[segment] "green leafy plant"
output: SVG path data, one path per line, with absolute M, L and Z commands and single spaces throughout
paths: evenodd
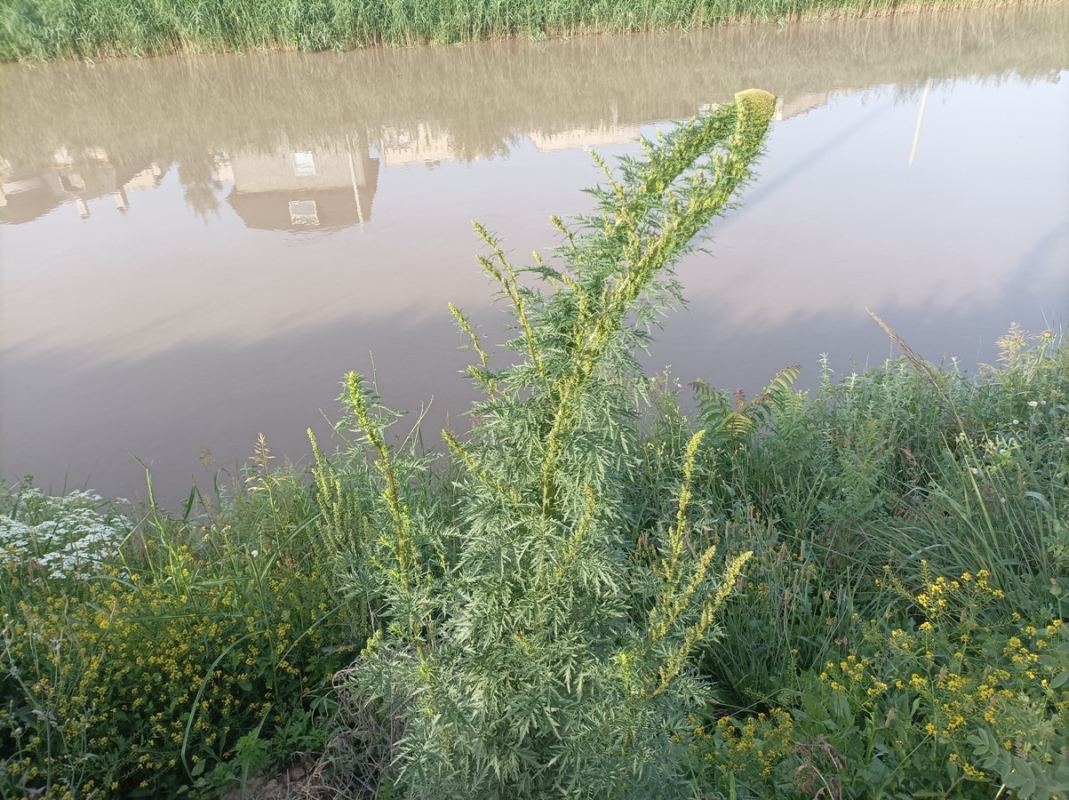
M 458 504 L 447 518 L 416 494 L 418 464 L 388 443 L 386 426 L 391 419 L 355 373 L 346 380 L 351 422 L 371 455 L 377 490 L 371 514 L 378 537 L 367 546 L 374 578 L 355 582 L 377 611 L 378 628 L 344 686 L 359 707 L 401 721 L 388 783 L 407 797 L 493 798 L 689 796 L 685 749 L 674 735 L 685 728 L 684 710 L 709 700 L 708 688 L 695 674 L 693 654 L 710 635 L 750 553 L 738 553 L 720 563 L 714 538 L 690 505 L 701 433 L 688 437 L 677 479 L 655 488 L 674 497 L 672 513 L 639 528 L 631 509 L 638 412 L 648 385 L 634 357 L 660 312 L 678 295 L 670 267 L 747 178 L 772 113 L 773 96 L 752 90 L 738 95 L 736 101 L 645 144 L 645 159 L 623 159 L 617 178 L 606 168 L 607 184 L 592 190 L 599 209 L 575 230 L 553 219 L 565 242 L 555 263 L 540 260 L 523 272 L 512 265 L 495 239 L 477 226 L 491 252 L 479 261 L 509 304 L 517 335 L 508 344 L 519 362 L 497 371 L 479 336 L 458 308 L 452 311 L 478 357 L 469 372 L 486 396 L 473 410 L 473 430 L 464 440 L 444 431 L 456 473 Z

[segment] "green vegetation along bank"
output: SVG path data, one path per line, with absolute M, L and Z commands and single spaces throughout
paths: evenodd
M 1008 4 L 995 0 L 651 0 L 361 0 L 76 0 L 0 0 L 0 60 L 38 60 L 75 57 L 137 56 L 187 51 L 206 52 L 277 48 L 309 50 L 343 50 L 379 44 L 400 45 L 466 42 L 494 38 L 521 37 L 533 39 L 594 33 L 691 28 L 726 22 L 778 21 L 872 15 L 926 9 L 987 7 Z
M 7 797 L 214 797 L 303 764 L 294 796 L 365 798 L 1058 798 L 1069 793 L 1069 347 L 1048 331 L 1032 336 L 1013 326 L 1000 343 L 1002 361 L 975 380 L 922 361 L 902 342 L 904 358 L 837 381 L 827 370 L 813 395 L 794 390 L 798 367 L 787 367 L 752 399 L 697 383 L 689 392 L 643 376 L 634 358 L 663 310 L 679 299 L 671 265 L 746 183 L 772 111 L 771 95 L 752 91 L 646 146 L 644 159 L 624 160 L 596 191 L 597 212 L 570 225 L 557 220 L 561 244 L 552 260 L 519 270 L 485 231 L 481 265 L 511 311 L 514 335 L 502 363 L 459 308 L 452 311 L 473 353 L 470 376 L 483 391 L 467 435 L 443 431 L 444 447 L 427 448 L 356 373 L 345 378 L 345 447 L 328 457 L 313 440 L 314 463 L 306 473 L 276 468 L 262 440 L 241 483 L 211 499 L 195 492 L 178 518 L 150 506 L 131 516 L 85 492 L 51 499 L 23 482 L 0 500 L 0 795 Z

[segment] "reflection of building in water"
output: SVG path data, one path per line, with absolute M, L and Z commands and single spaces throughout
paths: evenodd
M 449 132 L 434 130 L 420 122 L 414 128 L 400 127 L 390 127 L 382 129 L 379 140 L 379 148 L 386 166 L 423 163 L 432 164 L 447 160 L 452 160 L 457 157 L 451 145 Z
M 357 146 L 356 140 L 347 138 L 333 147 L 297 147 L 283 146 L 268 152 L 238 152 L 228 158 L 216 156 L 215 170 L 220 180 L 232 181 L 234 188 L 226 200 L 249 228 L 280 230 L 334 229 L 362 223 L 370 219 L 373 198 L 377 188 L 379 161 L 369 157 L 367 145 Z
M 802 94 L 789 98 L 782 96 L 777 96 L 774 110 L 773 119 L 779 121 L 806 114 L 810 111 L 827 104 L 833 93 L 827 92 Z M 708 103 L 700 106 L 698 111 L 707 112 L 719 107 L 720 103 Z
M 421 123 L 411 127 L 387 127 L 379 132 L 379 148 L 386 166 L 421 164 L 433 165 L 443 161 L 458 160 L 463 158 L 452 145 L 451 136 L 448 131 L 435 129 Z M 605 123 L 596 127 L 580 127 L 554 132 L 532 132 L 527 135 L 539 151 L 548 152 L 570 149 L 579 149 L 630 142 L 638 138 L 640 127 L 636 124 Z
M 364 132 L 329 145 L 310 147 L 283 144 L 265 152 L 245 151 L 210 156 L 212 162 L 182 159 L 178 176 L 186 190 L 186 202 L 201 213 L 216 210 L 215 194 L 221 181 L 234 184 L 227 200 L 248 227 L 281 230 L 334 229 L 368 221 L 377 187 L 379 160 L 370 157 Z M 114 162 L 106 148 L 56 148 L 44 167 L 14 164 L 0 158 L 0 221 L 19 224 L 38 218 L 65 202 L 72 202 L 82 219 L 90 217 L 89 201 L 109 194 L 121 213 L 130 207 L 129 192 L 159 186 L 166 170 L 157 163 L 130 165 Z M 465 158 L 454 145 L 451 131 L 440 125 L 417 123 L 410 126 L 384 127 L 373 134 L 385 165 L 430 164 Z M 639 138 L 643 122 L 620 122 L 615 109 L 609 109 L 605 121 L 595 125 L 528 133 L 529 140 L 543 153 L 629 143 Z M 833 93 L 823 92 L 776 98 L 775 120 L 783 120 L 802 115 L 827 103 Z M 703 111 L 716 107 L 713 103 L 698 108 Z
M 637 140 L 640 135 L 640 126 L 636 124 L 609 124 L 593 128 L 577 128 L 551 133 L 540 132 L 530 133 L 529 137 L 537 149 L 542 152 L 552 152 L 569 149 L 584 149 L 614 144 L 624 144 Z
M 431 164 L 459 158 L 451 143 L 451 136 L 447 130 L 433 129 L 423 124 L 412 127 L 397 127 L 385 128 L 381 131 L 380 148 L 386 166 L 419 163 Z M 609 114 L 609 120 L 595 126 L 585 126 L 551 132 L 541 131 L 527 133 L 528 137 L 539 152 L 548 153 L 572 149 L 587 149 L 616 144 L 628 144 L 640 138 L 642 124 L 652 123 L 658 120 L 625 123 L 618 121 L 616 109 L 612 107 Z M 775 118 L 782 120 L 803 114 L 828 102 L 829 92 L 799 95 L 792 98 L 777 98 Z M 717 104 L 702 104 L 696 111 L 710 111 Z
M 827 104 L 830 96 L 829 92 L 822 92 L 797 95 L 791 98 L 777 97 L 773 120 L 784 120 L 805 114 L 814 109 Z
M 66 148 L 59 148 L 53 152 L 50 165 L 43 169 L 13 165 L 5 160 L 0 160 L 0 221 L 17 224 L 36 219 L 66 201 L 72 201 L 82 219 L 90 217 L 88 201 L 110 194 L 120 212 L 125 212 L 129 206 L 128 191 L 157 187 L 166 171 L 154 162 L 145 167 L 114 164 L 104 148 L 87 148 L 79 152 L 72 152 Z

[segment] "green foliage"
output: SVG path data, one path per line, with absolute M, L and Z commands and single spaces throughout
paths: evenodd
M 695 770 L 705 778 L 704 784 L 723 787 L 723 793 L 714 796 L 727 796 L 747 800 L 791 795 L 795 785 L 794 779 L 800 760 L 797 756 L 795 724 L 791 715 L 780 708 L 768 713 L 760 712 L 741 718 L 725 716 L 700 726 L 696 717 L 690 720 L 695 726 L 690 732 L 691 750 Z
M 725 797 L 994 797 L 1065 797 L 1069 655 L 1064 640 L 1064 588 L 1069 578 L 1062 541 L 1069 510 L 1069 434 L 1065 398 L 1069 389 L 1068 348 L 1049 332 L 1031 338 L 1015 327 L 1002 339 L 1003 361 L 974 382 L 922 362 L 903 343 L 907 358 L 835 384 L 827 379 L 813 399 L 793 394 L 770 406 L 763 434 L 741 429 L 707 454 L 706 504 L 728 522 L 723 536 L 755 551 L 744 581 L 721 617 L 725 636 L 706 652 L 703 665 L 735 703 L 785 713 L 777 727 L 743 708 L 714 726 L 701 726 L 692 741 L 709 782 Z M 699 390 L 700 417 L 721 419 L 737 410 Z M 792 748 L 768 747 L 789 734 Z
M 858 642 L 852 614 L 867 617 L 882 613 L 886 597 L 874 583 L 887 563 L 895 564 L 905 583 L 919 592 L 922 558 L 932 573 L 949 578 L 986 569 L 992 584 L 1007 594 L 1006 609 L 1045 613 L 1050 581 L 1065 578 L 1069 421 L 1065 400 L 1069 387 L 1068 349 L 1049 332 L 1032 338 L 1015 328 L 1003 341 L 1003 366 L 986 370 L 979 381 L 922 362 L 904 345 L 908 357 L 834 383 L 827 376 L 813 398 L 787 389 L 760 395 L 768 400 L 730 403 L 726 395 L 698 385 L 698 423 L 716 432 L 699 462 L 696 494 L 711 516 L 734 524 L 724 529 L 729 548 L 754 550 L 755 556 L 739 594 L 740 606 L 726 608 L 726 636 L 706 655 L 705 666 L 720 680 L 728 698 L 742 705 L 785 702 L 786 692 L 800 692 L 799 675 Z M 686 421 L 660 424 L 644 453 L 658 453 L 667 440 L 661 432 L 687 426 Z M 648 458 L 646 470 L 661 469 Z
M 723 445 L 735 450 L 751 435 L 763 428 L 767 429 L 772 420 L 772 409 L 790 402 L 794 384 L 801 372 L 800 366 L 794 365 L 781 370 L 764 390 L 754 398 L 747 400 L 741 389 L 736 391 L 730 398 L 726 393 L 713 388 L 703 381 L 697 381 L 691 384 L 699 403 L 698 418 L 700 424 L 723 440 Z
M 482 265 L 512 313 L 514 335 L 501 368 L 461 310 L 451 309 L 475 356 L 469 374 L 484 393 L 466 437 L 445 431 L 445 452 L 427 451 L 416 426 L 399 444 L 373 387 L 353 373 L 344 387 L 346 448 L 328 458 L 314 439 L 311 476 L 276 469 L 262 436 L 241 486 L 216 510 L 195 491 L 179 520 L 150 505 L 136 524 L 89 492 L 51 499 L 24 483 L 0 498 L 0 794 L 62 797 L 212 795 L 284 766 L 294 753 L 325 753 L 315 776 L 343 796 L 413 797 L 1056 798 L 1069 793 L 1069 645 L 1064 598 L 1069 576 L 1069 347 L 1050 332 L 1031 337 L 1015 326 L 1001 341 L 1002 361 L 973 380 L 921 360 L 883 323 L 906 357 L 834 383 L 828 371 L 814 395 L 794 391 L 797 367 L 784 369 L 752 400 L 698 384 L 692 417 L 667 381 L 645 379 L 633 356 L 678 292 L 670 266 L 745 181 L 772 109 L 767 94 L 748 94 L 654 142 L 593 192 L 599 209 L 573 229 L 555 220 L 564 241 L 554 260 L 519 270 L 488 232 Z
M 915 615 L 910 617 L 892 608 L 883 618 L 858 625 L 864 637 L 850 652 L 800 676 L 798 699 L 789 710 L 720 719 L 715 725 L 696 727 L 691 738 L 696 763 L 721 790 L 715 797 L 980 798 L 999 796 L 1046 799 L 1065 796 L 1069 767 L 1066 733 L 1069 729 L 1069 640 L 1061 618 L 1036 627 L 1003 614 L 1004 594 L 990 584 L 987 572 L 961 575 L 958 579 L 932 578 L 915 596 L 905 591 L 888 567 L 884 586 Z
M 462 311 L 453 312 L 479 358 L 469 372 L 486 396 L 474 409 L 472 433 L 462 441 L 445 431 L 458 488 L 456 505 L 447 516 L 418 493 L 420 463 L 387 443 L 385 414 L 358 375 L 349 374 L 346 399 L 378 489 L 370 496 L 377 538 L 364 544 L 371 575 L 353 567 L 354 589 L 370 598 L 380 624 L 345 686 L 358 707 L 399 721 L 389 785 L 407 797 L 492 798 L 689 796 L 685 749 L 678 740 L 686 707 L 698 708 L 710 695 L 693 668 L 693 653 L 716 629 L 717 616 L 750 554 L 735 554 L 721 568 L 712 531 L 697 520 L 690 503 L 702 433 L 688 437 L 676 478 L 655 488 L 672 499 L 670 512 L 639 527 L 631 506 L 640 403 L 647 385 L 634 356 L 659 312 L 676 294 L 670 267 L 747 178 L 772 113 L 772 95 L 753 91 L 645 146 L 645 160 L 628 160 L 595 191 L 599 211 L 574 230 L 554 219 L 565 240 L 557 266 L 540 260 L 525 272 L 551 291 L 528 284 L 489 234 L 478 228 L 492 253 L 479 261 L 509 303 L 516 335 L 508 344 L 517 362 L 498 371 Z M 342 566 L 353 563 L 350 549 L 339 551 Z M 321 485 L 330 474 L 320 458 Z
M 305 50 L 346 49 L 377 44 L 409 45 L 435 42 L 448 43 L 517 36 L 538 40 L 551 36 L 569 36 L 587 32 L 625 32 L 701 26 L 728 21 L 781 21 L 803 17 L 853 16 L 921 7 L 971 7 L 989 5 L 988 0 L 803 0 L 663 0 L 641 3 L 630 0 L 602 0 L 580 3 L 573 0 L 315 0 L 41 0 L 0 0 L 0 60 L 74 57 L 137 56 L 189 50 L 210 51 L 280 47 Z
M 50 797 L 162 797 L 185 793 L 208 794 L 241 782 L 252 770 L 286 764 L 296 746 L 322 742 L 305 710 L 316 692 L 326 692 L 331 674 L 361 643 L 351 639 L 353 626 L 328 599 L 330 585 L 311 556 L 309 519 L 299 517 L 306 489 L 280 472 L 252 474 L 248 489 L 200 525 L 172 521 L 151 510 L 136 528 L 111 509 L 97 516 L 85 492 L 51 499 L 24 484 L 6 497 L 0 526 L 8 535 L 0 561 L 0 601 L 0 791 L 5 797 L 43 791 Z M 115 532 L 108 550 L 88 565 L 82 560 L 75 571 L 58 574 L 52 559 L 57 531 L 79 546 L 58 552 L 81 553 L 90 535 L 102 542 L 102 530 Z
M 994 624 L 984 624 L 1006 596 L 988 582 L 990 576 L 983 571 L 954 579 L 934 578 L 911 600 L 922 621 L 916 627 L 894 628 L 886 622 L 868 624 L 861 655 L 850 654 L 845 660 L 828 663 L 817 681 L 811 679 L 803 698 L 798 730 L 818 735 L 841 755 L 843 765 L 835 777 L 849 796 L 864 796 L 875 787 L 890 796 L 982 797 L 991 795 L 992 783 L 1021 797 L 1062 796 L 1068 771 L 1065 731 L 1069 731 L 1069 692 L 1061 675 L 1069 673 L 1069 653 L 1061 619 L 1037 628 L 996 613 Z

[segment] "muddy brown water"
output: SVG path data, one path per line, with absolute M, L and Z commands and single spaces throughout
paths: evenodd
M 1015 320 L 1034 332 L 1065 325 L 1069 311 L 1069 5 L 787 26 L 745 26 L 698 32 L 315 54 L 278 53 L 0 66 L 0 475 L 9 483 L 28 473 L 52 490 L 89 486 L 109 495 L 145 498 L 144 475 L 131 453 L 150 465 L 161 499 L 176 508 L 194 478 L 207 489 L 216 470 L 245 464 L 261 431 L 278 459 L 307 459 L 307 426 L 327 437 L 345 370 L 376 371 L 380 393 L 392 406 L 414 410 L 432 398 L 427 438 L 446 421 L 455 426 L 474 393 L 460 373 L 468 360 L 445 305 L 452 300 L 491 332 L 500 332 L 503 316 L 475 263 L 474 218 L 496 232 L 521 263 L 557 242 L 547 217 L 590 209 L 581 189 L 599 181 L 588 148 L 610 157 L 637 152 L 634 139 L 756 86 L 780 98 L 765 155 L 740 207 L 712 225 L 708 252 L 691 255 L 678 268 L 689 305 L 669 315 L 646 364 L 680 379 L 755 390 L 784 365 L 802 364 L 804 386 L 817 382 L 822 352 L 839 375 L 896 353 L 864 309 L 873 308 L 925 358 L 957 357 L 968 371 L 995 359 L 994 341 Z

